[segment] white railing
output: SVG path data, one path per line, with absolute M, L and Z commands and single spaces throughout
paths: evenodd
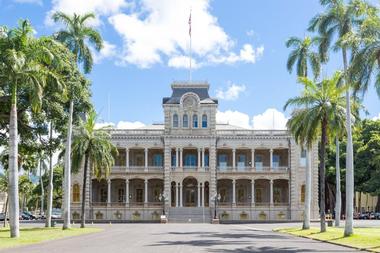
M 156 135 L 160 136 L 164 134 L 164 130 L 160 129 L 111 129 L 109 130 L 111 135 Z
M 254 135 L 258 136 L 263 135 L 268 136 L 276 136 L 285 135 L 285 136 L 289 135 L 289 132 L 286 130 L 218 130 L 216 131 L 217 135 L 232 135 L 237 136 Z

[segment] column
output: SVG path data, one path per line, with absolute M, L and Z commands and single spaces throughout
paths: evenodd
M 236 204 L 236 198 L 235 194 L 236 196 L 235 191 L 236 185 L 236 181 L 234 178 L 232 181 L 232 196 L 233 194 L 232 199 L 232 205 L 235 206 Z
M 232 169 L 235 170 L 236 166 L 236 149 L 235 148 L 231 151 L 233 152 L 232 163 Z
M 271 179 L 270 182 L 270 206 L 273 206 L 273 179 Z
M 144 192 L 145 196 L 144 203 L 147 204 L 148 202 L 148 179 L 145 179 L 144 184 L 145 182 L 145 187 Z
M 201 166 L 201 150 L 202 149 L 198 148 L 198 160 L 197 158 L 198 165 L 198 170 L 200 170 Z
M 126 182 L 125 195 L 125 201 L 126 207 L 129 203 L 129 179 L 126 179 L 126 180 L 125 184 Z
M 202 166 L 201 164 L 202 168 L 205 168 L 205 148 L 202 148 L 202 160 L 201 158 L 202 162 Z
M 175 158 L 176 156 L 175 163 L 175 167 L 178 168 L 179 164 L 179 150 L 180 149 L 176 148 L 176 154 Z
M 145 169 L 143 170 L 147 171 L 148 169 L 148 148 L 145 148 Z
M 180 196 L 180 207 L 184 206 L 183 205 L 183 187 L 182 183 L 179 183 L 180 192 L 179 190 Z
M 179 154 L 180 164 L 180 168 L 183 168 L 183 150 L 181 147 L 179 150 L 180 156 Z
M 129 169 L 129 148 L 126 148 L 126 168 Z
M 253 178 L 251 181 L 251 205 L 254 206 L 255 204 L 255 181 Z
M 200 202 L 201 204 L 200 197 L 201 187 L 201 183 L 199 182 L 198 181 L 197 196 L 197 206 L 200 207 Z
M 273 166 L 273 149 L 270 149 L 270 170 L 272 170 Z
M 179 186 L 176 182 L 175 184 L 175 206 L 178 207 L 179 207 L 178 194 L 179 196 Z
M 255 166 L 255 150 L 253 147 L 251 150 L 251 167 L 254 168 Z
M 107 193 L 107 205 L 110 205 L 111 203 L 111 181 L 109 178 L 107 181 L 108 186 Z
M 201 206 L 204 207 L 205 205 L 205 183 L 203 183 L 202 187 L 201 185 L 202 199 Z

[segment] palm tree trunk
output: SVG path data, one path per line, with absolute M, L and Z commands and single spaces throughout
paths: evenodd
M 312 161 L 311 156 L 312 152 L 311 149 L 308 148 L 307 152 L 306 163 L 306 173 L 305 192 L 305 198 L 304 207 L 305 209 L 304 214 L 303 229 L 310 229 L 310 218 L 311 198 L 311 173 Z
M 347 88 L 346 95 L 346 125 L 347 135 L 346 158 L 346 215 L 345 228 L 344 232 L 344 236 L 349 236 L 353 234 L 353 209 L 354 203 L 353 205 L 354 191 L 354 175 L 353 152 L 352 132 L 351 125 L 351 113 L 350 92 L 350 88 Z M 346 85 L 348 84 L 347 75 L 346 73 L 347 69 L 347 55 L 346 50 L 344 47 L 342 50 Z
M 51 217 L 52 213 L 53 195 L 53 169 L 52 152 L 52 148 L 50 145 L 49 150 L 50 154 L 49 155 L 49 177 L 48 190 L 47 209 L 47 213 L 46 218 L 45 227 L 51 227 Z M 50 124 L 50 135 L 49 140 L 50 138 L 50 144 L 52 140 L 52 130 L 53 126 L 51 122 Z
M 41 216 L 44 212 L 44 189 L 42 175 L 42 171 L 41 158 L 39 161 L 39 166 L 40 178 L 41 194 L 41 203 L 40 214 Z
M 320 167 L 320 197 L 321 195 L 320 204 L 320 232 L 325 232 L 326 230 L 326 225 L 325 218 L 326 220 L 325 213 L 325 155 L 326 151 L 325 151 L 327 140 L 327 120 L 325 117 L 322 121 L 322 126 L 321 147 L 321 153 L 320 158 L 321 156 Z
M 86 152 L 85 159 L 84 167 L 83 178 L 82 192 L 81 211 L 81 228 L 84 228 L 85 226 L 85 206 L 86 198 L 85 200 L 86 192 L 87 178 L 88 164 L 88 160 L 89 158 L 87 153 Z
M 7 214 L 8 208 L 8 202 L 9 198 L 8 197 L 8 193 L 7 195 L 5 205 L 4 216 L 4 220 L 3 227 L 6 227 L 7 221 L 7 216 L 8 212 Z
M 19 237 L 19 200 L 18 177 L 18 137 L 17 114 L 17 84 L 14 84 L 12 88 L 12 96 L 10 116 L 9 133 L 9 150 L 10 148 L 9 157 L 9 176 L 8 189 L 10 226 L 10 235 L 12 238 Z
M 336 137 L 336 194 L 335 213 L 335 226 L 338 227 L 340 226 L 341 208 L 341 187 L 340 168 L 340 159 L 339 161 L 340 155 L 339 139 L 340 138 Z
M 70 105 L 69 118 L 68 129 L 66 145 L 65 157 L 64 178 L 64 185 L 63 190 L 64 188 L 63 205 L 63 229 L 67 229 L 70 228 L 70 213 L 71 191 L 70 193 L 71 185 L 71 145 L 72 131 L 73 105 L 73 101 L 71 98 Z

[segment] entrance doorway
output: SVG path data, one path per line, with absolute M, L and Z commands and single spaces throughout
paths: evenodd
M 194 178 L 190 177 L 183 179 L 183 184 L 184 190 L 183 195 L 184 203 L 183 203 L 185 207 L 193 207 L 197 206 L 197 189 L 198 191 L 197 184 L 197 180 Z

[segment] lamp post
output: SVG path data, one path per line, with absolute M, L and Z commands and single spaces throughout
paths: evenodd
M 217 209 L 217 205 L 221 198 L 221 197 L 220 193 L 215 193 L 213 197 L 212 198 L 214 201 L 214 219 L 217 219 L 217 212 L 216 214 Z
M 160 193 L 159 196 L 159 200 L 162 201 L 163 213 L 164 216 L 165 214 L 165 201 L 167 198 L 166 194 L 162 193 Z

